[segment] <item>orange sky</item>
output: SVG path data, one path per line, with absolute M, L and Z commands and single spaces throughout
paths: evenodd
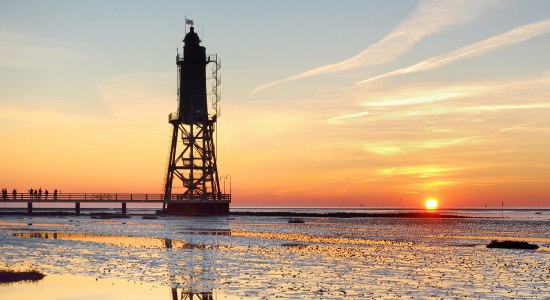
M 261 16 L 266 4 L 247 5 L 250 13 L 235 21 L 230 13 L 211 17 L 199 3 L 188 4 L 189 15 L 209 26 L 203 38 L 208 53 L 219 53 L 222 59 L 222 113 L 218 129 L 219 174 L 230 175 L 234 206 L 363 206 L 420 207 L 429 196 L 440 199 L 440 207 L 499 207 L 503 201 L 507 207 L 550 206 L 550 65 L 547 55 L 550 43 L 550 24 L 546 0 L 518 3 L 464 1 L 460 7 L 447 1 L 421 1 L 398 5 L 365 3 L 314 10 L 307 15 L 281 9 L 280 15 Z M 176 82 L 175 47 L 181 47 L 182 19 L 173 7 L 159 6 L 159 15 L 154 15 L 158 29 L 152 30 L 143 17 L 150 13 L 138 4 L 132 11 L 116 10 L 119 14 L 109 13 L 105 2 L 89 8 L 97 18 L 78 17 L 82 10 L 72 6 L 27 8 L 12 4 L 4 10 L 0 38 L 0 129 L 2 136 L 0 159 L 0 187 L 9 189 L 56 188 L 66 192 L 117 192 L 162 193 L 171 128 L 166 115 L 176 110 Z M 337 16 L 340 29 L 324 27 L 327 12 Z M 226 6 L 226 11 L 241 11 L 238 4 Z M 119 25 L 121 16 L 129 26 Z M 280 16 L 288 21 L 281 25 Z

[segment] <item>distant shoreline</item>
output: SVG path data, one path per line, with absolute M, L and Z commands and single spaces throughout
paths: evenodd
M 445 218 L 475 218 L 473 217 L 448 214 L 443 214 L 435 212 L 407 212 L 385 213 L 342 212 L 329 212 L 325 213 L 319 212 L 292 212 L 288 211 L 266 212 L 242 211 L 233 211 L 227 216 L 246 216 L 269 217 L 285 217 L 289 218 L 310 217 L 341 218 L 413 218 L 422 219 Z M 58 216 L 62 217 L 67 216 L 87 216 L 93 217 L 102 216 L 110 216 L 116 218 L 136 216 L 147 216 L 152 214 L 129 213 L 123 216 L 121 213 L 111 212 L 81 213 L 80 215 L 76 215 L 74 212 L 60 211 L 34 212 L 30 214 L 26 212 L 8 211 L 0 211 L 0 216 Z M 159 211 L 158 210 L 156 216 L 170 216 Z
M 471 218 L 473 217 L 437 213 L 435 212 L 408 212 L 386 213 L 377 213 L 347 212 L 319 213 L 291 212 L 285 212 L 281 211 L 277 212 L 261 212 L 242 211 L 238 212 L 230 212 L 230 215 L 245 216 L 258 216 L 281 217 L 321 217 L 344 218 Z

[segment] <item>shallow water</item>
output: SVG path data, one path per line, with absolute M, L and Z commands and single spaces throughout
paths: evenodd
M 200 299 L 224 299 L 229 300 L 237 298 L 224 295 L 216 291 L 209 293 L 197 293 L 193 294 L 183 289 L 174 289 L 160 284 L 142 283 L 116 279 L 99 279 L 87 276 L 67 275 L 60 275 L 52 274 L 47 276 L 38 283 L 18 283 L 6 285 L 0 285 L 0 294 L 3 299 L 34 300 L 38 299 L 43 300 L 75 299 L 84 300 L 95 300 L 99 299 L 106 300 L 111 299 L 115 300 L 126 299 L 192 299 L 191 295 L 196 296 Z
M 550 222 L 547 218 L 407 219 L 345 218 L 304 218 L 304 224 L 289 224 L 288 218 L 235 216 L 203 218 L 161 217 L 150 221 L 136 216 L 121 220 L 98 220 L 82 215 L 78 217 L 0 217 L 0 265 L 12 268 L 35 268 L 49 275 L 74 275 L 101 280 L 115 280 L 162 287 L 165 299 L 173 299 L 171 289 L 178 291 L 176 299 L 182 299 L 181 291 L 211 294 L 215 300 L 234 297 L 251 298 L 315 299 L 364 298 L 493 298 L 543 298 L 550 295 Z M 523 240 L 538 244 L 541 248 L 535 251 L 498 249 L 488 249 L 484 246 L 493 239 Z M 0 287 L 1 299 L 20 299 L 6 297 L 5 287 Z M 144 293 L 136 299 L 159 299 Z M 27 284 L 13 288 L 28 291 Z

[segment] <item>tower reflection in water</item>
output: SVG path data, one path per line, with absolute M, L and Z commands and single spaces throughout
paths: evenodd
M 171 281 L 170 283 L 172 300 L 195 300 L 193 299 L 202 300 L 213 300 L 213 288 L 209 283 L 208 285 L 209 280 L 200 280 L 202 275 L 202 270 L 205 270 L 206 264 L 206 260 L 203 258 L 208 258 L 207 254 L 199 256 L 194 256 L 193 259 L 189 259 L 185 269 L 190 272 L 187 274 L 183 274 L 180 276 L 176 276 L 177 271 L 170 267 L 168 269 Z M 165 239 L 165 246 L 168 251 L 172 251 L 173 247 L 173 243 L 171 239 Z M 178 283 L 178 278 L 182 279 L 183 283 Z M 209 268 L 213 269 L 212 264 Z
M 192 291 L 181 290 L 180 294 L 178 294 L 178 289 L 174 288 L 172 288 L 172 300 L 188 300 L 186 299 L 192 300 L 196 299 L 197 300 L 214 300 L 212 292 L 206 292 L 198 293 L 190 292 Z
M 153 237 L 122 235 L 113 235 L 82 233 L 44 232 L 21 232 L 11 233 L 12 236 L 24 238 L 53 239 L 57 240 L 100 243 L 122 247 L 145 249 L 158 249 L 165 257 L 164 261 L 168 263 L 166 270 L 169 276 L 169 282 L 171 299 L 181 300 L 186 299 L 215 299 L 221 295 L 225 300 L 227 295 L 218 293 L 215 285 L 219 278 L 218 269 L 219 254 L 222 246 L 217 242 L 217 238 L 212 237 L 206 238 L 205 235 L 214 236 L 232 236 L 228 221 L 224 218 L 214 219 L 215 228 L 187 228 L 183 231 L 177 232 L 186 236 L 182 239 L 173 239 Z
M 212 245 L 207 246 L 190 241 L 185 250 L 174 246 L 178 242 L 171 239 L 164 239 L 165 247 L 169 256 L 177 254 L 175 251 L 191 251 L 195 250 L 195 254 L 190 256 L 185 262 L 180 260 L 179 267 L 171 265 L 168 269 L 170 279 L 171 293 L 171 300 L 215 300 L 214 285 L 218 277 L 216 264 L 218 251 L 213 251 L 207 248 L 216 247 Z M 231 235 L 231 231 L 227 229 L 198 230 L 183 232 L 192 235 Z

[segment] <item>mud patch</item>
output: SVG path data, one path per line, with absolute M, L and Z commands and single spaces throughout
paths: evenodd
M 212 249 L 216 247 L 215 245 L 201 244 L 195 244 L 182 240 L 156 238 L 152 237 L 129 236 L 113 235 L 87 234 L 50 232 L 49 232 L 21 232 L 17 233 L 13 233 L 12 236 L 26 238 L 52 239 L 57 240 L 64 240 L 86 242 L 92 242 L 113 245 L 123 247 L 154 249 Z
M 200 235 L 212 235 L 227 236 L 231 236 L 231 230 L 229 229 L 188 229 L 190 230 L 179 232 L 183 234 Z

